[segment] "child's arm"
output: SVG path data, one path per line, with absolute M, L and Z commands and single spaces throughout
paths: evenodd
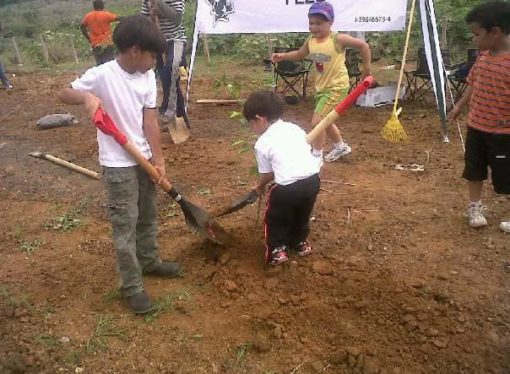
M 463 95 L 451 111 L 448 116 L 448 121 L 452 121 L 458 118 L 462 110 L 465 106 L 469 104 L 472 94 L 472 89 L 470 85 L 468 85 Z
M 94 115 L 98 108 L 102 106 L 101 100 L 96 96 L 94 94 L 82 91 L 75 90 L 71 88 L 66 88 L 57 93 L 57 96 L 61 102 L 65 104 L 76 105 L 84 105 L 90 118 L 93 119 Z
M 274 174 L 275 173 L 272 172 L 268 173 L 261 173 L 259 179 L 258 183 L 254 188 L 254 189 L 257 193 L 259 196 L 263 194 L 265 189 L 265 186 L 274 179 Z
M 305 41 L 305 43 L 297 50 L 289 52 L 283 53 L 273 53 L 271 57 L 271 62 L 275 63 L 283 61 L 298 61 L 302 60 L 310 54 L 307 41 Z
M 371 54 L 369 46 L 365 41 L 350 36 L 346 34 L 342 34 L 338 33 L 337 36 L 337 41 L 342 47 L 347 48 L 353 48 L 358 50 L 360 54 L 363 64 L 361 75 L 361 79 L 373 74 L 371 74 Z
M 165 163 L 162 150 L 161 143 L 161 138 L 157 114 L 157 110 L 155 109 L 144 108 L 143 117 L 143 130 L 146 137 L 149 143 L 152 153 L 152 162 L 158 171 L 161 177 L 164 177 L 166 174 L 165 167 Z

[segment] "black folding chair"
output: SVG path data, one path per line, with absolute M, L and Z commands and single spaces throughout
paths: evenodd
M 345 64 L 348 72 L 350 83 L 349 93 L 354 87 L 356 87 L 361 80 L 361 71 L 359 68 L 359 64 L 361 60 L 358 50 L 348 48 L 350 49 L 346 49 L 345 56 Z
M 422 47 L 418 49 L 417 60 L 417 65 L 415 70 L 409 71 L 405 70 L 404 73 L 405 74 L 408 86 L 406 97 L 411 100 L 418 100 L 423 97 L 424 94 L 433 87 L 427 61 L 425 49 Z M 450 50 L 441 50 L 444 65 L 448 69 L 451 65 Z
M 290 93 L 293 93 L 299 97 L 306 97 L 307 81 L 312 61 L 304 59 L 306 60 L 294 61 L 284 61 L 274 64 L 274 77 L 275 91 L 283 95 Z M 276 53 L 282 53 L 296 50 L 299 48 L 291 48 L 275 47 L 273 51 Z
M 467 78 L 471 69 L 479 55 L 479 49 L 467 49 L 467 61 L 461 63 L 454 66 L 454 72 L 449 77 L 449 81 L 452 87 L 455 92 L 455 102 L 462 96 L 468 85 Z

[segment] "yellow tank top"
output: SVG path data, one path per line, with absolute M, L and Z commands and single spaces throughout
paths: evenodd
M 335 39 L 337 34 L 333 31 L 330 36 L 325 40 L 321 42 L 317 42 L 316 38 L 310 37 L 308 42 L 308 46 L 310 53 L 307 58 L 313 61 L 316 69 L 315 74 L 315 88 L 316 92 L 329 91 L 344 90 L 349 88 L 349 78 L 347 69 L 345 65 L 345 50 Z

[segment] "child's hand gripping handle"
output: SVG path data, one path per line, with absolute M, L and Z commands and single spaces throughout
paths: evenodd
M 113 137 L 119 145 L 121 145 L 135 160 L 154 181 L 159 181 L 159 185 L 174 199 L 179 202 L 180 196 L 170 182 L 166 179 L 161 177 L 157 170 L 143 155 L 127 138 L 117 127 L 113 121 L 103 109 L 99 108 L 94 115 L 94 125 L 102 132 Z
M 335 120 L 355 103 L 359 96 L 361 96 L 366 90 L 375 85 L 375 79 L 371 76 L 367 76 L 364 80 L 360 82 L 356 88 L 350 92 L 346 98 L 336 105 L 335 109 L 333 110 L 316 125 L 314 129 L 307 134 L 306 138 L 308 143 L 312 143 L 317 137 L 321 132 L 325 131 L 326 128 L 336 121 Z

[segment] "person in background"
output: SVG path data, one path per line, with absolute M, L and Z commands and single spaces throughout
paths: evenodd
M 179 85 L 180 76 L 179 67 L 185 65 L 185 51 L 186 39 L 183 19 L 185 8 L 185 0 L 142 0 L 142 14 L 150 17 L 159 24 L 159 27 L 166 40 L 166 52 L 158 57 L 156 66 L 161 83 L 163 92 L 163 96 L 159 111 L 161 122 L 165 124 L 175 121 L 175 117 L 183 117 L 187 120 L 186 110 L 182 92 Z
M 473 41 L 481 53 L 468 74 L 468 88 L 449 114 L 449 120 L 456 120 L 464 107 L 469 105 L 465 154 L 465 163 L 463 178 L 467 180 L 469 199 L 467 215 L 469 226 L 475 228 L 486 226 L 488 223 L 483 213 L 484 208 L 481 199 L 483 183 L 488 178 L 488 171 L 490 167 L 493 187 L 497 194 L 510 194 L 510 3 L 505 1 L 491 1 L 482 3 L 471 10 L 465 18 L 473 35 Z M 502 231 L 510 234 L 510 221 L 502 221 L 499 226 Z
M 115 53 L 112 38 L 112 34 L 110 25 L 114 22 L 118 21 L 122 18 L 113 13 L 104 10 L 104 2 L 101 0 L 93 0 L 93 10 L 85 15 L 81 22 L 80 28 L 82 33 L 89 43 L 90 43 L 96 63 L 96 65 L 100 65 L 115 58 Z
M 350 87 L 348 71 L 345 65 L 345 48 L 353 48 L 359 50 L 363 63 L 361 79 L 371 75 L 371 55 L 369 45 L 364 41 L 344 34 L 331 31 L 335 16 L 333 7 L 328 1 L 317 1 L 310 8 L 308 14 L 309 27 L 311 35 L 305 42 L 299 50 L 283 53 L 274 53 L 271 58 L 274 63 L 286 60 L 298 61 L 307 58 L 313 61 L 316 69 L 315 88 L 315 108 L 312 118 L 311 123 L 314 128 L 323 117 L 333 110 L 335 105 L 347 96 Z M 351 148 L 343 139 L 337 125 L 332 125 L 327 128 L 326 132 L 313 145 L 313 154 L 322 159 L 323 148 L 325 144 L 326 134 L 333 144 L 331 150 L 323 159 L 328 162 L 333 162 L 350 153 Z
M 10 81 L 8 78 L 4 67 L 0 60 L 0 81 L 1 81 L 4 88 L 7 89 L 12 89 L 13 87 L 12 83 Z M 0 23 L 0 36 L 3 32 L 2 27 Z

